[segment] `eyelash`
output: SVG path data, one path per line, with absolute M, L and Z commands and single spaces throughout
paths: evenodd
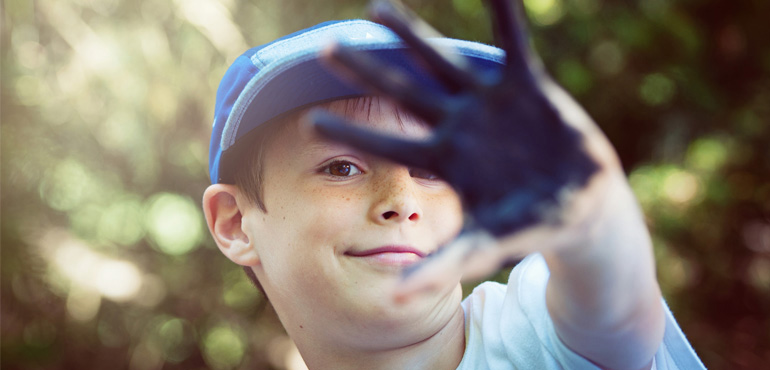
M 322 166 L 319 170 L 319 172 L 323 173 L 336 180 L 343 180 L 347 178 L 359 175 L 365 173 L 359 166 L 348 160 L 335 160 Z M 412 177 L 432 181 L 441 180 L 438 176 L 431 172 L 416 168 L 410 168 L 409 172 Z M 332 168 L 336 165 L 346 165 L 350 166 L 349 171 L 359 171 L 356 173 L 345 175 L 336 175 L 331 173 Z

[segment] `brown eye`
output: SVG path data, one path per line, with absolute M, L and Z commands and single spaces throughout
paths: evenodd
M 336 163 L 331 165 L 329 169 L 330 173 L 331 174 L 337 176 L 348 176 L 351 170 L 351 167 L 349 163 Z
M 333 176 L 340 177 L 348 177 L 356 175 L 361 173 L 360 169 L 353 164 L 347 161 L 337 161 L 330 164 L 326 167 L 325 172 Z

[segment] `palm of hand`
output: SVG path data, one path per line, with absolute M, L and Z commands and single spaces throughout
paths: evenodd
M 445 116 L 437 128 L 437 142 L 432 162 L 427 168 L 437 173 L 454 186 L 461 195 L 476 227 L 484 228 L 496 236 L 503 236 L 541 222 L 559 223 L 558 210 L 568 191 L 583 187 L 599 167 L 583 148 L 583 135 L 563 122 L 558 112 L 528 75 L 520 76 L 510 75 L 500 82 L 465 92 L 450 103 Z

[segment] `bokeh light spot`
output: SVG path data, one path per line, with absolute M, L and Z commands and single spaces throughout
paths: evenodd
M 239 333 L 227 326 L 217 326 L 209 331 L 205 336 L 203 342 L 203 352 L 205 360 L 213 369 L 218 370 L 232 369 L 237 367 L 241 362 L 243 358 L 245 350 L 245 344 L 243 339 Z
M 757 220 L 758 221 L 753 221 L 744 226 L 742 232 L 745 245 L 751 250 L 757 253 L 766 253 L 770 254 L 770 222 Z
M 564 9 L 562 0 L 524 0 L 524 6 L 535 23 L 545 26 L 554 24 L 560 21 L 564 14 Z
M 665 180 L 663 186 L 664 186 L 663 190 L 670 201 L 681 204 L 687 203 L 693 200 L 698 193 L 700 187 L 697 179 L 693 174 L 683 171 L 675 171 L 668 175 Z
M 192 203 L 188 198 L 173 193 L 161 193 L 150 199 L 148 209 L 146 213 L 146 225 L 150 236 L 160 250 L 170 255 L 181 255 L 189 252 L 197 247 L 202 237 L 202 229 L 201 224 L 202 216 L 197 206 Z
M 144 215 L 141 203 L 137 197 L 127 197 L 117 200 L 107 206 L 101 213 L 98 222 L 98 233 L 100 237 L 122 245 L 129 246 L 138 242 L 145 235 L 144 222 Z
M 68 294 L 67 306 L 72 316 L 82 321 L 88 321 L 96 313 L 89 310 L 98 308 L 101 296 L 117 302 L 123 302 L 134 298 L 138 293 L 143 281 L 142 273 L 134 263 L 127 261 L 121 261 L 93 251 L 89 245 L 72 237 L 68 232 L 55 229 L 46 232 L 39 242 L 41 255 L 51 264 L 52 269 L 49 279 L 53 286 L 58 285 L 62 292 Z
M 101 123 L 95 135 L 98 141 L 105 150 L 112 151 L 120 154 L 135 150 L 138 146 L 138 141 L 143 141 L 148 135 L 140 123 L 140 119 L 133 113 L 125 111 L 118 111 L 113 113 Z
M 625 55 L 617 42 L 608 40 L 597 43 L 591 50 L 588 61 L 589 63 L 596 72 L 606 76 L 610 76 L 618 74 L 625 67 Z
M 157 346 L 163 349 L 163 356 L 166 361 L 173 363 L 179 363 L 188 357 L 192 351 L 193 347 L 195 334 L 190 323 L 184 319 L 176 318 L 170 318 L 157 327 Z
M 716 138 L 702 138 L 691 143 L 688 149 L 685 161 L 691 168 L 704 171 L 709 173 L 716 171 L 722 167 L 726 161 L 728 156 L 726 145 Z
M 111 261 L 107 260 L 99 264 L 95 272 L 95 286 L 102 295 L 115 301 L 125 301 L 134 297 L 137 293 L 141 285 L 141 272 L 131 263 L 123 261 Z
M 43 65 L 47 62 L 47 52 L 38 42 L 31 41 L 21 43 L 16 51 L 17 53 L 16 57 L 19 64 L 24 67 L 33 70 Z
M 664 75 L 659 73 L 653 73 L 645 77 L 639 87 L 639 95 L 643 102 L 651 106 L 657 106 L 665 104 L 672 100 L 676 91 L 676 87 L 673 81 Z
M 579 62 L 573 59 L 567 59 L 557 64 L 556 74 L 559 81 L 574 95 L 581 95 L 587 92 L 592 86 L 593 83 L 590 72 Z
M 87 204 L 68 212 L 69 220 L 71 225 L 70 229 L 74 234 L 83 239 L 88 240 L 96 239 L 99 233 L 100 224 L 102 219 L 102 215 L 104 211 L 100 205 L 94 204 Z
M 764 259 L 754 259 L 748 269 L 748 274 L 749 282 L 757 288 L 761 290 L 766 292 L 770 292 L 770 260 Z
M 36 76 L 26 75 L 18 78 L 16 81 L 15 87 L 16 97 L 21 104 L 29 106 L 35 106 L 39 104 L 50 95 L 49 89 L 45 82 Z
M 41 184 L 40 189 L 41 195 L 53 209 L 63 211 L 70 210 L 78 206 L 87 199 L 95 196 L 99 191 L 98 186 L 89 170 L 78 161 L 73 159 L 65 159 L 57 165 Z

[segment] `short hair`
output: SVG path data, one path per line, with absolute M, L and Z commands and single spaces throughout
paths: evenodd
M 263 185 L 265 181 L 263 170 L 264 166 L 264 155 L 266 147 L 270 140 L 291 122 L 301 119 L 310 109 L 319 108 L 329 110 L 333 113 L 348 118 L 352 117 L 359 112 L 364 112 L 367 119 L 371 118 L 373 108 L 380 106 L 385 99 L 377 96 L 359 96 L 350 98 L 331 100 L 290 112 L 274 119 L 258 127 L 241 139 L 237 145 L 238 157 L 243 158 L 240 168 L 234 173 L 234 182 L 244 196 L 264 213 L 268 212 L 263 195 Z M 396 117 L 399 124 L 403 125 L 404 120 L 408 118 L 419 122 L 423 122 L 410 113 L 401 109 L 398 105 L 394 105 Z M 252 282 L 267 299 L 267 295 L 251 267 L 243 266 L 245 273 Z M 343 101 L 342 107 L 332 105 Z

